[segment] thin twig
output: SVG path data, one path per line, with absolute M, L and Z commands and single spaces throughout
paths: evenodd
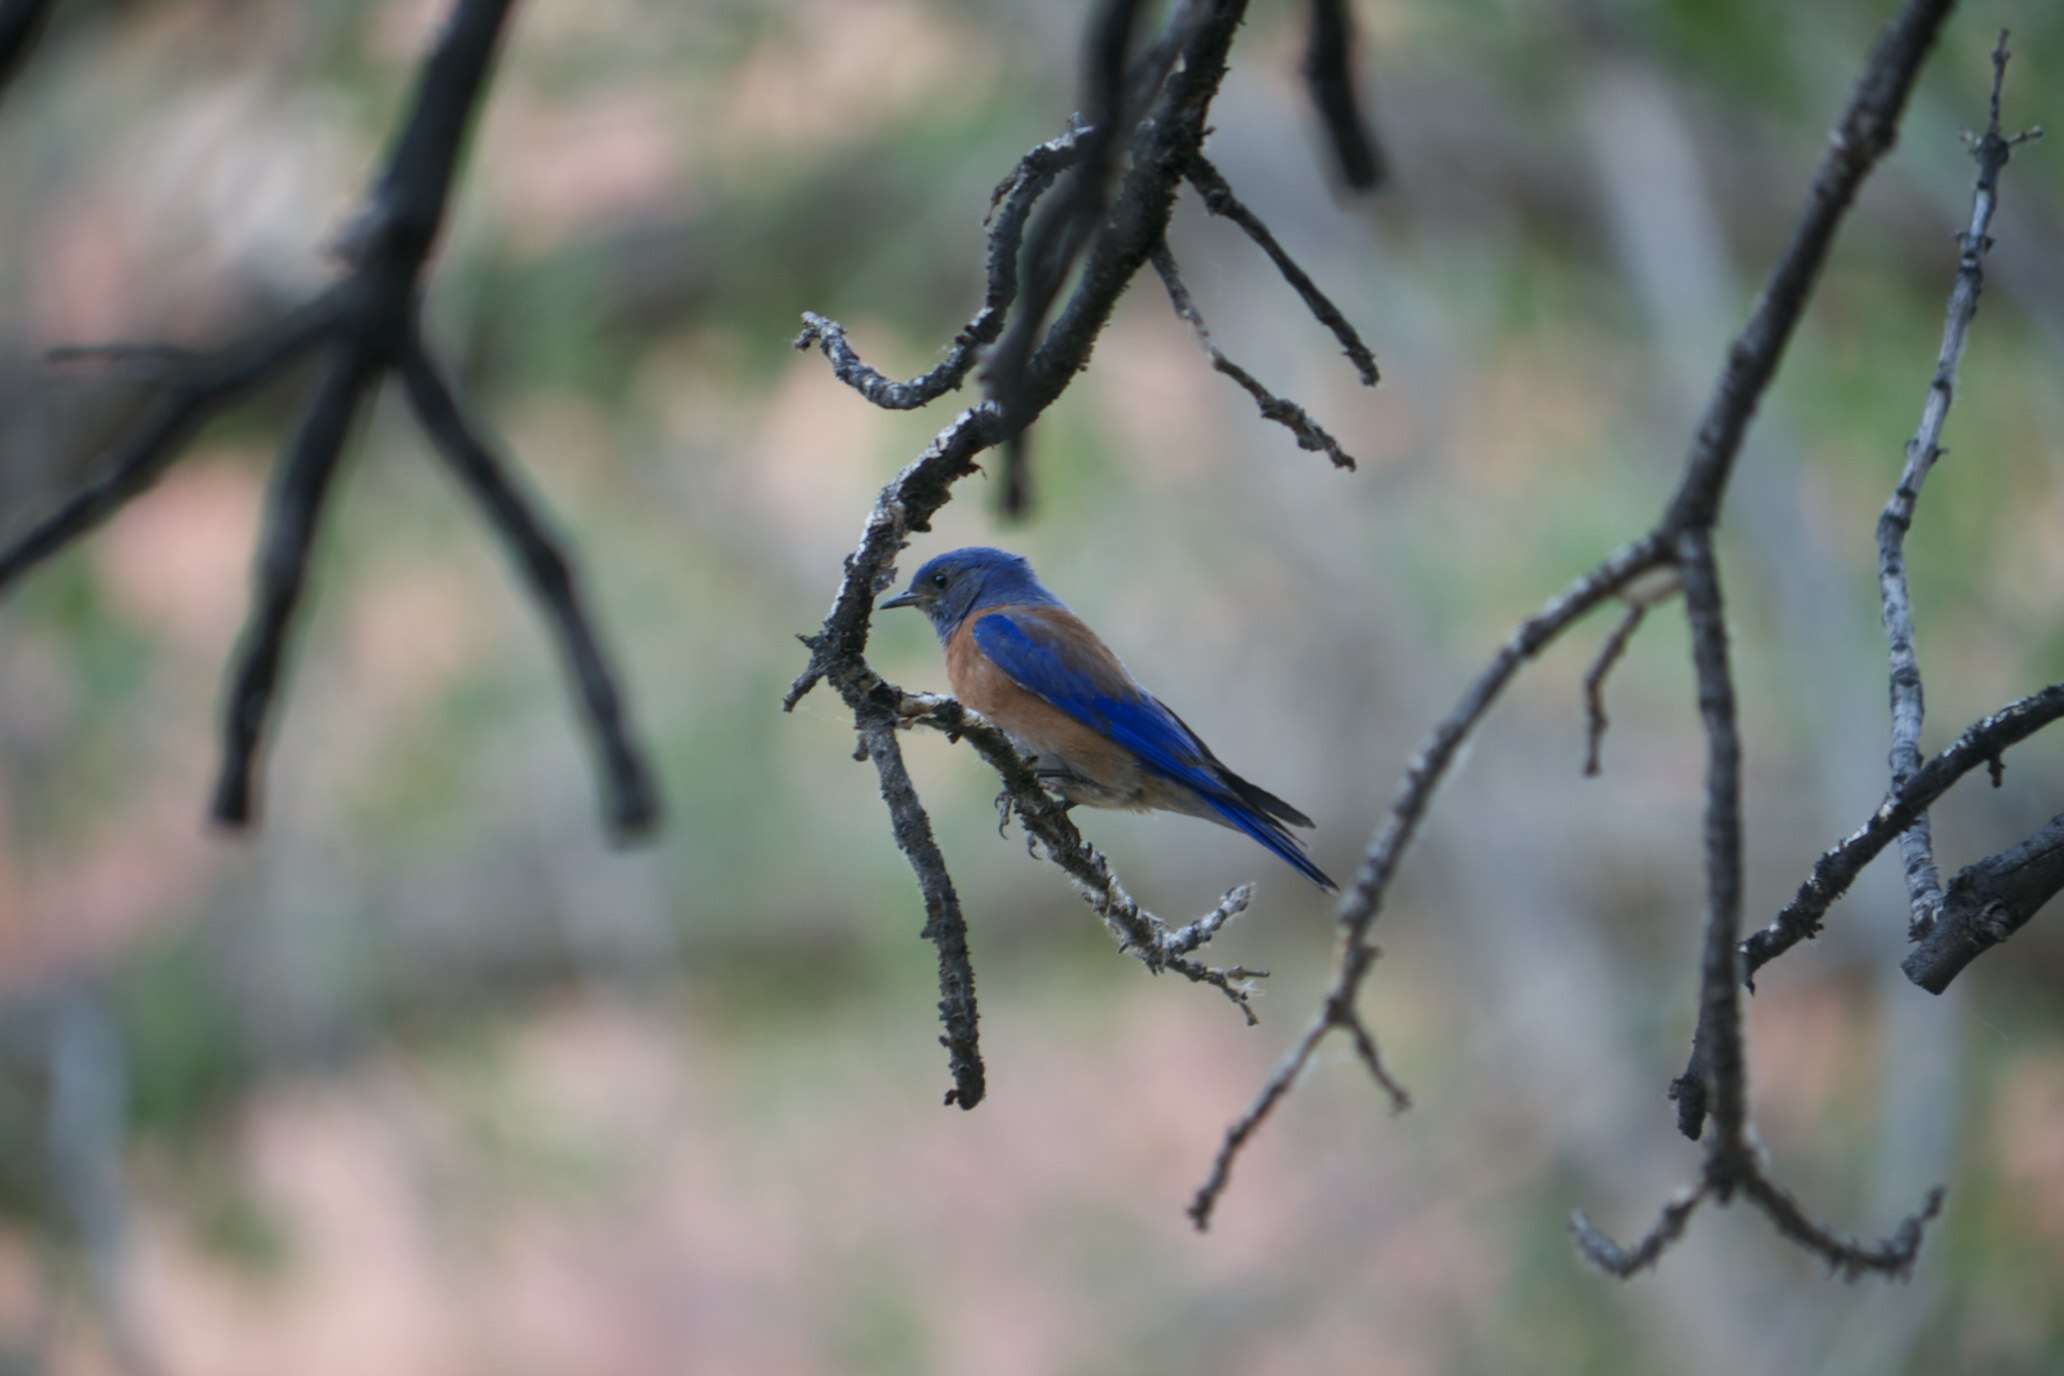
M 1992 243 L 1988 231 L 1997 203 L 1999 178 L 2015 146 L 2033 135 L 2004 137 L 1999 126 L 2002 89 L 2008 59 L 2007 30 L 2001 29 L 1993 55 L 1994 75 L 1986 130 L 1970 142 L 1978 169 L 1968 227 L 1958 238 L 1960 251 L 1937 360 L 1917 429 L 1905 448 L 1905 468 L 1875 527 L 1883 623 L 1888 637 L 1891 727 L 1890 788 L 1896 793 L 1920 764 L 1925 701 L 1903 546 L 1920 492 L 1941 451 L 1939 443 L 1952 401 L 1957 372 L 1983 287 L 1983 262 Z M 1924 812 L 1900 838 L 1905 882 L 1909 895 L 1911 940 L 1927 936 L 1943 901 L 1942 882 L 1935 860 L 1929 819 Z
M 1200 153 L 1190 161 L 1184 173 L 1202 198 L 1209 213 L 1231 220 L 1257 244 L 1276 266 L 1280 275 L 1296 291 L 1312 315 L 1332 332 L 1355 367 L 1363 386 L 1375 386 L 1381 377 L 1374 355 L 1339 309 L 1280 244 L 1264 222 L 1236 197 L 1220 171 Z
M 1354 471 L 1357 461 L 1343 450 L 1336 439 L 1314 421 L 1302 406 L 1278 397 L 1219 349 L 1181 278 L 1177 264 L 1165 244 L 1155 249 L 1151 261 L 1164 285 L 1175 313 L 1188 322 L 1215 369 L 1235 381 L 1254 399 L 1263 418 L 1281 424 L 1293 433 L 1301 449 L 1327 453 L 1336 468 Z
M 946 357 L 932 369 L 906 381 L 894 381 L 863 363 L 850 347 L 840 324 L 811 312 L 803 313 L 804 328 L 793 344 L 799 350 L 818 344 L 838 378 L 880 408 L 896 410 L 916 409 L 959 387 L 984 348 L 998 339 L 1018 292 L 1019 260 L 1028 214 L 1059 173 L 1077 160 L 1084 131 L 1079 125 L 1029 151 L 997 191 L 990 223 L 987 282 L 984 305 L 956 337 Z
M 1207 1231 L 1242 1150 L 1299 1080 L 1320 1043 L 1335 1029 L 1345 1031 L 1378 1087 L 1388 1096 L 1393 1113 L 1405 1112 L 1411 1106 L 1410 1094 L 1389 1070 L 1375 1042 L 1350 1000 L 1330 995 L 1290 1051 L 1280 1059 L 1249 1106 L 1225 1131 L 1203 1183 L 1197 1188 L 1186 1211 L 1197 1231 Z M 1380 953 L 1371 945 L 1350 945 L 1342 952 L 1343 965 L 1353 970 L 1357 984 Z
M 1639 627 L 1646 614 L 1646 603 L 1629 602 L 1621 620 L 1601 646 L 1583 681 L 1586 710 L 1586 755 L 1583 771 L 1584 777 L 1597 777 L 1601 772 L 1601 747 L 1609 722 L 1603 705 L 1603 690 L 1607 678 Z
M 1709 1187 L 1703 1183 L 1698 1187 L 1681 1191 L 1664 1205 L 1657 1220 L 1632 1249 L 1625 1248 L 1595 1226 L 1581 1210 L 1572 1211 L 1569 1225 L 1579 1251 L 1596 1266 L 1618 1279 L 1627 1279 L 1656 1264 L 1667 1249 L 1681 1238 L 1692 1216 L 1709 1196 Z

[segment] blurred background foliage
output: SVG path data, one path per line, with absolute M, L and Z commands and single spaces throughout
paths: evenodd
M 913 884 L 831 693 L 778 709 L 876 489 L 949 415 L 876 413 L 788 345 L 804 308 L 838 317 L 878 367 L 925 368 L 977 303 L 989 189 L 1070 110 L 1081 5 L 923 0 L 536 0 L 521 7 L 430 284 L 431 323 L 577 549 L 662 771 L 670 819 L 655 844 L 615 853 L 601 842 L 586 752 L 537 616 L 389 396 L 362 429 L 330 519 L 254 838 L 209 836 L 200 823 L 265 476 L 302 378 L 214 425 L 158 487 L 0 606 L 0 1370 L 209 1372 L 2054 1371 L 2064 1360 L 2064 928 L 2050 913 L 1934 1000 L 1897 975 L 1906 905 L 1881 864 L 1816 943 L 1769 971 L 1751 1008 L 1755 1106 L 1780 1172 L 1834 1219 L 1870 1233 L 1943 1179 L 1949 1209 L 1909 1285 L 1840 1287 L 1753 1217 L 1707 1216 L 1657 1276 L 1617 1287 L 1583 1269 L 1562 1230 L 1571 1205 L 1629 1231 L 1698 1164 L 1663 1103 L 1693 1012 L 1699 759 L 1680 618 L 1654 616 L 1613 681 L 1604 779 L 1583 781 L 1579 677 L 1606 624 L 1584 627 L 1530 671 L 1483 735 L 1402 878 L 1367 1009 L 1419 1105 L 1393 1121 L 1350 1060 L 1321 1064 L 1245 1161 L 1212 1235 L 1192 1237 L 1180 1209 L 1218 1138 L 1324 987 L 1330 908 L 1257 850 L 1181 818 L 1088 817 L 1135 893 L 1175 917 L 1254 877 L 1263 895 L 1223 954 L 1276 971 L 1251 1032 L 1218 999 L 1120 959 L 1058 874 L 994 835 L 993 781 L 969 752 L 920 736 L 908 748 L 971 916 L 993 1097 L 973 1114 L 942 1111 L 931 957 Z M 1037 518 L 1002 528 L 977 478 L 912 556 L 979 541 L 1019 548 L 1232 763 L 1319 817 L 1318 857 L 1347 873 L 1419 736 L 1512 621 L 1657 509 L 1724 348 L 1781 241 L 1886 4 L 1361 1 L 1362 74 L 1396 177 L 1363 202 L 1335 196 L 1297 81 L 1303 7 L 1258 3 L 1214 117 L 1219 165 L 1376 345 L 1385 380 L 1367 393 L 1252 247 L 1185 199 L 1172 240 L 1220 344 L 1336 432 L 1364 467 L 1339 475 L 1254 416 L 1145 281 L 1037 435 Z M 441 3 L 71 2 L 0 107 L 0 538 L 77 486 L 149 394 L 149 378 L 40 362 L 61 341 L 217 337 L 306 294 L 388 133 Z M 1972 3 L 1926 71 L 1896 154 L 1871 182 L 1750 439 L 1724 531 L 1749 741 L 1750 920 L 1760 921 L 1882 794 L 1885 696 L 1870 536 L 1930 375 L 1997 27 L 2016 29 L 2008 122 L 2063 122 L 2064 10 Z M 1983 711 L 2064 674 L 2062 149 L 2017 153 L 1941 467 L 1910 542 L 1934 750 Z M 2064 758 L 2053 732 L 1937 812 L 1946 866 L 2000 848 L 2055 811 Z M 876 663 L 913 687 L 943 680 L 927 629 L 886 617 Z

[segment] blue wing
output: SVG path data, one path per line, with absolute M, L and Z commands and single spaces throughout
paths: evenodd
M 1039 613 L 996 612 L 978 618 L 971 633 L 980 651 L 1016 683 L 1135 755 L 1151 771 L 1191 789 L 1216 813 L 1325 889 L 1336 887 L 1271 813 L 1309 824 L 1296 810 L 1231 774 L 1175 714 L 1131 680 L 1107 649 L 1069 613 L 1048 611 Z

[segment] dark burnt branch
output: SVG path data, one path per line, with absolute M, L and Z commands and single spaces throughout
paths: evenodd
M 1030 150 L 996 191 L 990 224 L 986 297 L 982 308 L 958 334 L 946 356 L 934 369 L 906 381 L 894 381 L 863 363 L 847 342 L 842 326 L 814 313 L 804 312 L 804 328 L 793 344 L 799 350 L 817 344 L 833 367 L 834 375 L 875 405 L 890 410 L 916 409 L 959 387 L 985 347 L 998 339 L 1018 292 L 1019 260 L 1028 215 L 1059 173 L 1076 161 L 1084 131 L 1077 127 Z
M 274 475 L 266 524 L 254 569 L 252 610 L 237 652 L 225 707 L 224 756 L 211 810 L 218 821 L 240 828 L 256 816 L 256 768 L 304 587 L 308 561 L 353 417 L 389 370 L 401 369 L 430 435 L 479 498 L 558 630 L 605 758 L 611 827 L 622 837 L 648 829 L 659 815 L 649 774 L 625 724 L 613 673 L 572 589 L 571 575 L 494 454 L 482 444 L 421 345 L 417 324 L 420 278 L 444 218 L 468 126 L 487 86 L 510 0 L 458 0 L 423 61 L 408 111 L 380 172 L 336 247 L 345 269 L 337 282 L 276 324 L 209 351 L 129 344 L 58 350 L 59 359 L 92 359 L 145 370 L 164 391 L 141 425 L 116 449 L 103 476 L 0 552 L 0 592 L 31 565 L 55 553 L 150 485 L 210 417 L 305 354 L 320 348 L 328 361 Z
M 2002 89 L 2008 58 L 2007 31 L 2002 30 L 1993 55 L 1994 73 L 1988 126 L 1970 145 L 1978 170 L 1968 227 L 1959 237 L 1960 255 L 1935 368 L 1916 432 L 1906 445 L 1904 470 L 1876 525 L 1882 617 L 1888 640 L 1891 726 L 1890 787 L 1895 794 L 1921 764 L 1920 744 L 1925 708 L 1923 684 L 1917 653 L 1904 545 L 1922 487 L 1942 450 L 1939 443 L 1953 396 L 1956 375 L 1983 287 L 1983 261 L 1992 243 L 1988 231 L 1997 203 L 1999 178 L 2016 145 L 2040 134 L 2039 129 L 2010 138 L 2002 135 L 1999 124 Z M 1919 941 L 1929 934 L 1944 899 L 1928 818 L 1925 813 L 1899 838 L 1910 905 L 1910 937 Z
M 1621 620 L 1604 642 L 1582 681 L 1586 710 L 1586 757 L 1582 772 L 1585 777 L 1597 777 L 1601 772 L 1601 747 L 1609 722 L 1603 705 L 1603 693 L 1606 680 L 1646 616 L 1646 605 L 1640 602 L 1629 602 Z
M 1238 199 L 1216 166 L 1199 153 L 1185 168 L 1185 175 L 1202 198 L 1209 213 L 1232 221 L 1266 253 L 1287 283 L 1296 291 L 1312 315 L 1332 332 L 1355 367 L 1363 386 L 1375 386 L 1381 375 L 1371 351 L 1338 308 L 1279 243 L 1263 221 Z
M 658 797 L 642 752 L 636 745 L 621 696 L 585 604 L 572 562 L 464 408 L 418 335 L 412 332 L 396 364 L 408 398 L 427 437 L 480 507 L 483 517 L 504 543 L 556 637 L 601 763 L 606 789 L 609 824 L 619 835 L 635 832 L 658 815 Z
M 1352 190 L 1365 191 L 1380 185 L 1388 173 L 1381 147 L 1361 107 L 1353 75 L 1354 28 L 1348 0 L 1312 0 L 1310 29 L 1302 70 L 1312 102 L 1327 136 L 1342 181 Z
M 0 0 L 0 92 L 3 92 L 34 45 L 52 8 L 54 0 Z
M 1353 471 L 1357 461 L 1299 405 L 1277 396 L 1240 365 L 1229 359 L 1217 346 L 1184 283 L 1172 255 L 1164 244 L 1154 251 L 1151 260 L 1166 289 L 1174 312 L 1188 323 L 1216 370 L 1232 379 L 1255 400 L 1262 417 L 1290 429 L 1301 449 L 1326 453 L 1336 467 Z
M 1355 883 L 1342 899 L 1343 953 L 1326 1006 L 1306 1037 L 1278 1066 L 1249 1110 L 1234 1125 L 1192 1213 L 1203 1224 L 1222 1186 L 1226 1165 L 1279 1101 L 1331 1025 L 1331 1008 L 1354 1008 L 1367 969 L 1368 936 L 1398 865 L 1459 750 L 1522 664 L 1586 613 L 1652 567 L 1674 563 L 1685 583 L 1699 674 L 1700 705 L 1708 736 L 1707 933 L 1701 983 L 1700 1043 L 1683 1084 L 1702 1099 L 1710 1097 L 1723 1126 L 1709 1146 L 1708 1169 L 1722 1198 L 1756 1169 L 1749 1149 L 1734 946 L 1740 910 L 1739 744 L 1727 664 L 1719 578 L 1711 558 L 1711 537 L 1747 426 L 1781 359 L 1823 265 L 1838 227 L 1864 177 L 1890 147 L 1916 76 L 1953 0 L 1909 0 L 1875 46 L 1815 174 L 1804 211 L 1746 326 L 1732 344 L 1690 447 L 1679 483 L 1657 525 L 1585 575 L 1514 632 L 1410 761 L 1389 816 L 1372 838 Z M 1210 204 L 1214 188 L 1199 182 Z
M 2064 814 L 2059 814 L 2033 835 L 2010 849 L 1971 864 L 1952 878 L 1932 926 L 1902 963 L 1903 972 L 1916 984 L 1932 993 L 1941 994 L 1961 970 L 1986 950 L 2008 939 L 2064 888 Z
M 988 395 L 1009 423 L 999 497 L 1001 509 L 1007 516 L 1024 516 L 1030 504 L 1029 448 L 1026 432 L 1042 408 L 1031 405 L 1030 366 L 1051 311 L 1068 276 L 1099 232 L 1105 213 L 1110 182 L 1130 123 L 1127 97 L 1128 58 L 1141 0 L 1101 0 L 1089 23 L 1084 50 L 1083 111 L 1088 128 L 1081 141 L 1079 161 L 1062 193 L 1039 213 L 1027 237 L 1024 253 L 1024 298 L 1017 314 L 987 362 Z
M 1681 1192 L 1665 1204 L 1656 1222 L 1633 1248 L 1626 1248 L 1598 1229 L 1581 1210 L 1572 1211 L 1570 1229 L 1580 1253 L 1600 1269 L 1619 1279 L 1627 1279 L 1656 1264 L 1667 1249 L 1682 1237 L 1692 1216 L 1711 1193 L 1709 1187 L 1702 1183 L 1699 1187 Z
M 210 811 L 216 821 L 234 827 L 246 826 L 253 816 L 256 761 L 302 591 L 319 519 L 354 416 L 364 398 L 373 369 L 358 347 L 338 345 L 283 459 L 275 469 L 254 576 L 253 602 L 238 646 L 224 713 L 224 753 Z
M 1751 984 L 1762 967 L 1795 945 L 1818 934 L 1824 914 L 1845 893 L 1866 865 L 1965 774 L 1996 761 L 2005 750 L 2064 716 L 2064 683 L 2058 683 L 2009 705 L 1969 726 L 1953 744 L 1915 771 L 1902 788 L 1887 797 L 1867 823 L 1820 856 L 1792 900 L 1772 920 L 1743 943 L 1744 979 Z
M 0 594 L 26 571 L 92 529 L 149 486 L 183 455 L 183 446 L 212 414 L 305 354 L 333 328 L 338 299 L 333 292 L 246 339 L 205 354 L 153 348 L 154 368 L 166 384 L 164 393 L 106 463 L 104 473 L 0 552 Z M 51 351 L 53 361 L 107 357 L 126 362 L 142 355 L 141 345 L 75 347 Z

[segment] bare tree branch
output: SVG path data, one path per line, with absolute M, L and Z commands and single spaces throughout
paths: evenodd
M 1941 451 L 1939 443 L 1953 396 L 1956 375 L 1983 286 L 1983 260 L 1992 243 L 1988 232 L 1997 202 L 1999 177 L 2016 145 L 2040 134 L 2040 129 L 2009 138 L 2000 134 L 2001 92 L 2008 60 L 2007 31 L 2002 29 L 1993 54 L 1994 75 L 1986 130 L 1972 141 L 1971 151 L 1979 166 L 1968 228 L 1959 236 L 1960 254 L 1934 373 L 1916 432 L 1907 444 L 1903 472 L 1878 521 L 1876 531 L 1883 621 L 1889 644 L 1892 742 L 1889 751 L 1890 787 L 1895 794 L 1921 764 L 1920 742 L 1925 706 L 1903 546 L 1922 487 Z M 1928 818 L 1924 812 L 1899 839 L 1911 911 L 1909 933 L 1916 941 L 1928 935 L 1944 898 Z
M 1353 74 L 1354 27 L 1348 0 L 1312 0 L 1309 35 L 1302 68 L 1310 97 L 1328 137 L 1342 181 L 1352 190 L 1363 191 L 1380 186 L 1388 172 L 1380 145 L 1360 105 Z
M 329 361 L 274 477 L 264 536 L 254 574 L 254 600 L 225 705 L 224 755 L 211 809 L 216 820 L 241 828 L 255 816 L 256 766 L 324 504 L 354 416 L 388 370 L 402 368 L 427 430 L 483 504 L 558 629 L 603 757 L 611 829 L 625 837 L 650 829 L 659 815 L 649 771 L 625 723 L 615 677 L 572 590 L 570 571 L 424 351 L 417 326 L 420 277 L 446 213 L 466 132 L 486 88 L 510 8 L 510 0 L 457 0 L 420 67 L 411 103 L 381 171 L 335 248 L 346 265 L 340 280 L 276 324 L 208 352 L 130 344 L 60 350 L 55 357 L 147 366 L 166 393 L 111 459 L 106 474 L 0 551 L 0 591 L 142 491 L 171 464 L 207 417 L 318 346 Z
M 1255 400 L 1262 416 L 1291 430 L 1301 449 L 1325 452 L 1336 467 L 1353 471 L 1357 461 L 1343 450 L 1334 437 L 1315 422 L 1302 406 L 1276 396 L 1240 365 L 1230 360 L 1215 344 L 1182 279 L 1173 256 L 1164 244 L 1154 250 L 1151 260 L 1166 289 L 1174 312 L 1189 324 L 1215 369 L 1233 380 Z
M 1601 772 L 1601 747 L 1609 723 L 1603 706 L 1603 691 L 1606 679 L 1643 621 L 1647 609 L 1644 603 L 1630 600 L 1621 621 L 1602 644 L 1583 681 L 1586 710 L 1586 757 L 1582 772 L 1585 777 L 1597 777 Z
M 1902 789 L 1889 796 L 1866 823 L 1820 856 L 1792 900 L 1766 926 L 1743 941 L 1744 979 L 1752 988 L 1754 977 L 1769 961 L 1819 932 L 1823 915 L 1848 889 L 1865 866 L 1966 773 L 1995 763 L 2004 751 L 2064 716 L 2064 681 L 2003 707 L 1967 728 L 1954 743 L 1915 771 Z
M 1200 153 L 1190 161 L 1184 172 L 1211 214 L 1230 220 L 1255 242 L 1276 266 L 1281 276 L 1296 291 L 1314 317 L 1332 331 L 1354 366 L 1363 385 L 1374 386 L 1381 377 L 1374 355 L 1338 308 L 1280 244 L 1264 222 L 1239 200 L 1217 168 Z
M 1953 878 L 1928 930 L 1902 964 L 1903 971 L 1916 984 L 1932 993 L 1941 994 L 1962 969 L 1986 950 L 2012 936 L 2064 887 L 2064 814 L 2059 814 L 2032 836 L 2005 851 L 1972 863 Z
M 959 387 L 984 348 L 999 337 L 1018 291 L 1019 260 L 1028 214 L 1059 173 L 1076 162 L 1085 130 L 1078 125 L 1030 150 L 997 190 L 993 203 L 988 258 L 987 289 L 983 306 L 956 338 L 945 359 L 926 373 L 904 382 L 892 381 L 863 363 L 847 343 L 842 326 L 814 313 L 804 312 L 804 328 L 793 344 L 799 350 L 818 343 L 837 377 L 875 405 L 892 410 L 916 409 Z

